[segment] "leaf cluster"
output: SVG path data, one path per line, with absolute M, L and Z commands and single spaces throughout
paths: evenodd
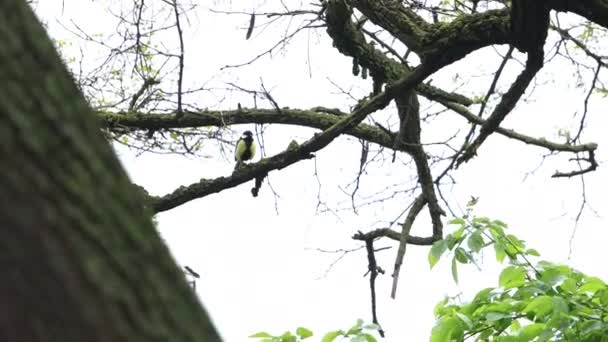
M 322 337 L 321 342 L 329 342 L 338 341 L 338 338 L 343 341 L 358 342 L 376 342 L 377 340 L 371 332 L 380 330 L 378 326 L 374 324 L 364 324 L 363 320 L 359 319 L 354 325 L 347 330 L 336 330 L 328 332 Z M 303 327 L 298 327 L 294 334 L 288 331 L 280 335 L 272 335 L 266 332 L 261 332 L 248 336 L 251 338 L 258 338 L 257 342 L 299 342 L 313 336 L 313 331 Z
M 462 219 L 450 221 L 459 226 L 456 231 L 434 245 L 429 254 L 431 266 L 435 265 L 443 253 L 448 250 L 453 252 L 452 265 L 453 277 L 457 280 L 456 264 L 474 262 L 476 254 L 486 247 L 493 245 L 497 261 L 503 261 L 508 257 L 509 264 L 500 274 L 497 287 L 491 287 L 479 291 L 471 302 L 463 304 L 457 303 L 452 299 L 447 298 L 437 304 L 435 310 L 437 321 L 431 335 L 431 342 L 462 341 L 468 339 L 480 341 L 521 342 L 532 341 L 608 341 L 608 286 L 599 278 L 586 275 L 568 266 L 542 261 L 533 266 L 526 256 L 539 256 L 535 249 L 525 249 L 525 242 L 512 235 L 504 233 L 507 225 L 500 221 L 484 218 Z

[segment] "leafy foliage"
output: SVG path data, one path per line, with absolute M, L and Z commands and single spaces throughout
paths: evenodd
M 507 259 L 510 264 L 500 273 L 498 287 L 480 290 L 470 303 L 460 304 L 446 298 L 435 306 L 437 322 L 431 333 L 431 342 L 442 342 L 459 341 L 470 338 L 483 341 L 526 342 L 524 341 L 608 341 L 608 285 L 598 278 L 588 276 L 568 266 L 541 261 L 534 266 L 526 257 L 531 255 L 538 256 L 538 252 L 532 249 L 526 249 L 524 241 L 505 233 L 507 225 L 500 221 L 483 218 L 474 218 L 469 221 L 466 217 L 450 221 L 458 227 L 456 231 L 434 245 L 429 254 L 432 267 L 446 250 L 453 251 L 452 264 L 474 262 L 474 256 L 484 248 L 492 245 L 498 262 Z M 454 265 L 453 274 L 457 277 Z
M 377 340 L 372 333 L 374 331 L 378 331 L 379 329 L 378 325 L 370 324 L 364 325 L 363 320 L 358 320 L 355 324 L 347 330 L 336 330 L 328 332 L 322 337 L 321 342 L 330 342 L 344 340 L 352 342 L 376 342 Z M 313 332 L 308 329 L 299 326 L 294 334 L 289 331 L 277 336 L 264 332 L 259 332 L 248 337 L 260 339 L 256 342 L 299 342 L 313 336 Z
M 470 217 L 474 203 L 470 203 L 468 207 L 467 214 L 462 218 L 453 219 L 448 223 L 457 227 L 453 233 L 448 234 L 445 238 L 434 243 L 429 252 L 428 258 L 431 268 L 436 265 L 443 254 L 447 251 L 452 252 L 452 274 L 454 281 L 458 282 L 458 264 L 477 264 L 475 256 L 479 254 L 483 248 L 493 245 L 497 261 L 502 262 L 507 256 L 510 262 L 515 262 L 518 256 L 522 257 L 526 260 L 526 256 L 538 256 L 539 254 L 535 249 L 527 249 L 524 241 L 511 234 L 506 234 L 507 225 L 503 222 L 499 220 L 491 220 L 485 217 Z M 517 273 L 519 278 L 521 278 L 521 272 L 515 269 L 507 271 L 505 275 L 509 280 L 516 280 L 511 278 L 513 272 Z

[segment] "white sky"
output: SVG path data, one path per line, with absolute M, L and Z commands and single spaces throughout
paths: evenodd
M 354 138 L 340 138 L 317 155 L 316 162 L 321 188 L 314 177 L 315 161 L 308 160 L 269 175 L 278 199 L 265 183 L 258 198 L 249 195 L 252 182 L 187 204 L 157 216 L 160 230 L 180 264 L 188 265 L 201 274 L 197 291 L 226 341 L 244 341 L 248 335 L 261 330 L 278 333 L 304 325 L 320 335 L 332 329 L 346 328 L 358 318 L 371 322 L 369 279 L 362 277 L 368 267 L 364 250 L 346 256 L 326 274 L 326 270 L 338 255 L 322 253 L 314 249 L 347 249 L 361 245 L 349 238 L 355 231 L 383 227 L 410 204 L 408 196 L 398 195 L 394 199 L 361 208 L 357 216 L 350 210 L 349 196 L 340 191 L 352 181 L 358 169 L 360 147 Z M 608 121 L 602 108 L 607 101 L 596 95 L 590 103 L 590 116 L 584 142 L 598 142 L 598 171 L 585 176 L 587 206 L 579 223 L 568 260 L 569 244 L 581 198 L 581 178 L 553 179 L 549 176 L 558 168 L 563 171 L 576 167 L 565 155 L 549 158 L 538 168 L 544 151 L 494 134 L 480 149 L 479 156 L 453 173 L 459 183 L 443 190 L 450 201 L 464 205 L 471 195 L 481 197 L 475 213 L 508 222 L 512 232 L 540 251 L 543 259 L 567 263 L 586 273 L 608 279 L 608 271 L 604 265 L 606 253 L 607 172 L 603 164 L 607 157 L 608 140 L 604 131 Z M 259 89 L 260 76 L 281 106 L 310 108 L 319 105 L 346 109 L 354 103 L 334 87 L 329 79 L 359 96 L 368 92 L 371 86 L 351 76 L 351 61 L 334 50 L 324 32 L 302 34 L 285 49 L 248 67 L 219 71 L 222 65 L 244 62 L 273 44 L 288 22 L 255 32 L 252 40 L 243 39 L 249 17 L 213 14 L 202 4 L 186 25 L 186 83 L 190 86 L 224 87 L 227 80 L 248 88 Z M 434 322 L 433 306 L 446 295 L 463 294 L 463 300 L 484 287 L 497 286 L 498 267 L 491 253 L 485 254 L 482 273 L 471 267 L 462 267 L 459 286 L 452 281 L 447 261 L 429 271 L 426 247 L 409 246 L 396 300 L 389 298 L 396 243 L 382 240 L 375 245 L 395 247 L 377 254 L 378 262 L 388 273 L 377 280 L 378 316 L 389 341 L 427 340 Z M 502 125 L 532 135 L 559 141 L 557 129 L 577 127 L 572 113 L 581 112 L 585 88 L 576 88 L 572 65 L 557 59 L 537 77 L 537 86 L 528 103 L 521 103 Z M 162 195 L 200 179 L 229 174 L 234 166 L 230 156 L 222 157 L 213 143 L 203 151 L 209 158 L 146 154 L 140 156 L 119 146 L 119 155 L 133 180 L 153 194 Z M 73 20 L 89 33 L 112 33 L 114 19 L 104 9 L 108 2 L 70 1 L 46 0 L 37 9 L 55 39 L 71 40 L 74 56 L 80 43 L 57 23 L 70 27 Z M 501 61 L 490 47 L 474 54 L 433 76 L 433 85 L 472 95 L 482 95 L 491 80 L 491 74 Z M 394 183 L 406 183 L 383 193 L 407 188 L 413 173 L 409 167 L 387 161 L 371 167 L 362 179 L 361 196 L 371 195 Z M 266 131 L 267 154 L 283 151 L 292 139 L 306 140 L 314 130 L 275 125 Z M 253 106 L 250 98 L 218 89 L 187 100 L 196 100 L 201 107 L 231 109 L 239 101 L 245 106 Z M 449 112 L 435 120 L 422 138 L 427 142 L 438 141 L 465 127 L 463 119 Z M 521 69 L 511 61 L 500 84 L 503 92 Z M 430 235 L 430 225 L 425 217 L 416 223 L 413 234 Z M 344 208 L 336 213 L 320 213 L 316 210 L 318 194 L 330 208 Z M 84 45 L 88 62 L 101 59 L 93 45 Z M 166 44 L 175 46 L 174 32 L 166 35 Z M 451 80 L 456 71 L 467 83 Z M 252 127 L 234 127 L 236 132 Z M 222 8 L 218 1 L 213 8 Z M 523 180 L 528 172 L 536 171 Z

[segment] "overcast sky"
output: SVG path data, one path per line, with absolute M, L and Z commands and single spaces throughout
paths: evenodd
M 226 341 L 244 341 L 248 335 L 262 330 L 278 333 L 304 325 L 319 334 L 338 328 L 346 328 L 359 318 L 371 321 L 369 284 L 365 251 L 352 252 L 329 269 L 339 255 L 317 251 L 358 248 L 361 244 L 350 239 L 355 231 L 385 227 L 411 203 L 411 196 L 402 192 L 412 186 L 413 172 L 404 154 L 392 165 L 389 156 L 370 166 L 361 180 L 356 213 L 352 211 L 349 193 L 359 167 L 360 146 L 356 139 L 341 137 L 317 155 L 316 160 L 307 160 L 269 175 L 274 193 L 265 183 L 258 198 L 250 197 L 250 183 L 203 198 L 158 215 L 159 228 L 179 263 L 200 272 L 197 291 Z M 443 190 L 456 211 L 472 196 L 481 198 L 475 213 L 508 222 L 513 233 L 541 252 L 542 259 L 567 263 L 589 274 L 608 279 L 608 271 L 605 266 L 607 233 L 607 172 L 603 164 L 607 157 L 605 99 L 595 95 L 590 102 L 588 127 L 582 141 L 598 143 L 599 170 L 584 177 L 587 203 L 574 234 L 575 219 L 582 201 L 582 178 L 554 179 L 549 177 L 557 169 L 564 171 L 577 167 L 566 154 L 543 159 L 545 151 L 494 134 L 480 149 L 479 156 L 453 173 L 458 183 Z M 189 88 L 204 85 L 210 90 L 188 98 L 201 107 L 231 109 L 240 101 L 245 107 L 253 107 L 251 96 L 222 90 L 228 81 L 249 89 L 260 89 L 260 77 L 282 107 L 307 108 L 319 105 L 347 110 L 355 102 L 336 88 L 351 89 L 355 96 L 367 95 L 371 85 L 351 75 L 351 60 L 338 54 L 323 30 L 298 35 L 289 45 L 247 67 L 219 70 L 224 65 L 246 62 L 276 42 L 290 22 L 279 22 L 264 30 L 255 31 L 251 40 L 244 39 L 249 17 L 242 15 L 223 15 L 210 12 L 209 8 L 239 10 L 236 4 L 201 5 L 189 15 L 185 29 L 186 59 L 185 81 Z M 381 240 L 376 247 L 394 247 L 378 253 L 379 263 L 388 273 L 378 278 L 378 316 L 389 341 L 426 341 L 434 323 L 433 306 L 445 296 L 461 295 L 464 301 L 484 287 L 496 286 L 500 269 L 490 252 L 483 257 L 481 272 L 472 267 L 462 267 L 459 286 L 452 281 L 448 262 L 442 262 L 430 271 L 427 260 L 428 247 L 408 247 L 396 301 L 389 298 L 396 243 Z M 572 116 L 581 112 L 586 87 L 577 88 L 572 66 L 558 57 L 539 74 L 533 92 L 502 125 L 535 136 L 560 141 L 559 129 L 574 129 L 579 119 Z M 136 153 L 118 145 L 116 150 L 133 181 L 157 196 L 201 179 L 229 175 L 234 167 L 230 150 L 223 156 L 215 143 L 210 143 L 199 157 Z M 48 0 L 38 4 L 38 11 L 54 38 L 71 42 L 65 53 L 79 59 L 79 47 L 84 47 L 86 64 L 103 59 L 103 49 L 80 41 L 64 28 L 79 26 L 91 34 L 112 34 L 116 20 L 106 9 L 108 2 L 92 1 Z M 473 96 L 483 95 L 500 60 L 496 52 L 505 53 L 506 47 L 484 49 L 432 76 L 433 85 Z M 302 142 L 316 130 L 274 125 L 266 130 L 264 138 L 267 155 L 283 151 L 292 139 Z M 422 138 L 427 143 L 441 141 L 467 127 L 462 118 L 446 112 L 432 122 Z M 503 92 L 522 68 L 517 62 L 510 62 L 500 83 Z M 430 225 L 426 216 L 417 221 L 412 234 L 430 235 Z M 177 45 L 174 34 L 160 34 L 168 47 Z M 255 126 L 234 126 L 233 140 L 244 130 Z M 390 113 L 379 117 L 389 125 L 396 122 Z M 440 109 L 423 106 L 425 113 Z M 248 11 L 257 4 L 244 2 Z M 269 104 L 259 100 L 258 106 L 269 108 Z

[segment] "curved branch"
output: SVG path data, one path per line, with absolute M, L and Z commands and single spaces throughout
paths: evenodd
M 358 63 L 368 69 L 374 80 L 381 82 L 388 80 L 396 80 L 401 78 L 411 71 L 408 67 L 388 57 L 381 51 L 377 49 L 371 44 L 367 43 L 363 34 L 350 19 L 352 10 L 343 3 L 339 1 L 334 1 L 329 4 L 326 18 L 328 27 L 327 32 L 333 40 L 335 47 L 343 54 L 355 58 Z M 462 95 L 455 93 L 450 93 L 438 88 L 425 84 L 420 84 L 416 86 L 415 90 L 431 101 L 440 99 L 458 103 L 467 106 L 473 105 L 473 101 Z
M 573 171 L 567 172 L 563 172 L 557 171 L 550 177 L 555 178 L 562 178 L 566 177 L 568 178 L 581 175 L 596 170 L 599 165 L 595 158 L 595 152 L 595 150 L 588 151 L 588 158 L 579 158 L 573 159 L 579 162 L 584 161 L 590 164 L 588 167 Z

